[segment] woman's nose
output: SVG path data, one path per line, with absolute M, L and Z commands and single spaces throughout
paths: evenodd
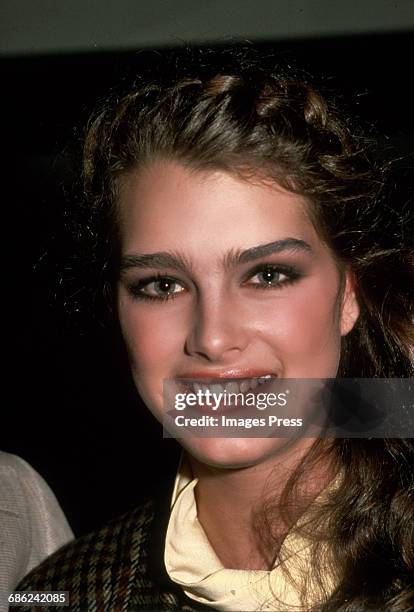
M 221 301 L 199 304 L 193 315 L 193 320 L 186 339 L 185 350 L 188 355 L 196 356 L 210 362 L 222 362 L 228 364 L 244 351 L 248 345 L 250 335 L 248 325 L 249 317 L 233 304 Z

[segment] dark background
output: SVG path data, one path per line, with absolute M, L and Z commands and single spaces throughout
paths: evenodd
M 0 448 L 20 455 L 32 464 L 52 486 L 77 535 L 140 502 L 148 490 L 174 473 L 178 451 L 173 440 L 162 440 L 162 433 L 137 398 L 123 358 L 103 327 L 96 321 L 68 317 L 56 283 L 72 246 L 65 225 L 65 211 L 70 213 L 76 191 L 82 130 L 97 99 L 126 79 L 159 61 L 160 56 L 155 53 L 133 51 L 0 57 L 2 93 L 1 99 L 2 197 L 2 232 L 5 244 L 3 293 L 6 310 L 3 321 L 4 396 Z M 332 89 L 338 89 L 351 104 L 355 113 L 367 124 L 376 126 L 379 151 L 388 158 L 399 158 L 394 178 L 400 198 L 408 198 L 412 183 L 414 139 L 412 77 L 413 31 L 400 33 L 338 36 L 260 43 L 263 47 L 272 47 L 286 59 L 291 57 L 323 77 Z M 159 51 L 168 57 L 168 47 Z

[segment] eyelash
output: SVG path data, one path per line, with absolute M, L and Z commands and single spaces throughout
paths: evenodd
M 172 277 L 166 275 L 158 274 L 142 279 L 135 283 L 128 284 L 128 290 L 131 296 L 135 299 L 144 301 L 159 302 L 164 302 L 173 299 L 175 299 L 180 292 L 176 294 L 172 294 L 165 296 L 153 296 L 143 293 L 143 289 L 151 283 L 162 281 L 169 281 L 173 283 L 177 283 L 178 281 Z
M 288 278 L 273 285 L 269 284 L 255 283 L 250 285 L 255 289 L 264 290 L 277 289 L 281 289 L 296 282 L 302 278 L 303 274 L 291 266 L 271 264 L 260 264 L 244 276 L 243 284 L 250 279 L 254 278 L 257 274 L 262 273 L 267 271 L 278 274 L 284 275 Z M 185 288 L 184 284 L 180 282 L 176 279 L 167 275 L 159 274 L 139 280 L 138 282 L 127 284 L 128 291 L 133 298 L 140 301 L 159 302 L 164 302 L 177 298 L 181 291 L 164 296 L 153 296 L 144 293 L 143 289 L 150 284 L 161 281 L 169 281 L 172 283 L 179 283 Z
M 290 266 L 278 264 L 259 264 L 244 277 L 244 281 L 254 278 L 258 274 L 268 271 L 272 273 L 280 274 L 286 276 L 287 278 L 273 285 L 269 284 L 254 283 L 252 286 L 256 289 L 266 290 L 275 289 L 280 289 L 286 286 L 293 284 L 302 278 L 303 274 L 296 269 Z

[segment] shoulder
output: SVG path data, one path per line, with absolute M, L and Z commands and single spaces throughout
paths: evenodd
M 0 451 L 0 505 L 1 509 L 21 515 L 30 515 L 35 505 L 44 508 L 50 508 L 52 513 L 54 507 L 58 505 L 55 496 L 48 485 L 35 469 L 19 456 Z
M 172 599 L 165 596 L 157 587 L 149 570 L 149 542 L 154 515 L 154 503 L 150 500 L 141 506 L 109 522 L 99 529 L 63 547 L 28 575 L 18 586 L 18 590 L 31 591 L 69 591 L 71 610 L 97 609 L 102 610 L 124 609 L 132 601 L 141 607 L 157 605 L 157 609 L 175 609 L 167 604 Z
M 44 480 L 26 461 L 15 455 L 0 451 L 0 537 L 1 547 L 0 570 L 0 591 L 13 588 L 26 573 L 74 536 L 54 495 Z
M 73 534 L 60 507 L 59 503 L 50 487 L 34 468 L 19 456 L 0 451 L 0 515 L 5 514 L 18 518 L 21 523 L 30 525 L 32 543 L 37 546 L 42 539 L 49 541 L 42 550 L 43 558 L 65 543 L 73 538 Z
M 22 459 L 15 455 L 0 451 L 0 512 L 5 513 L 10 513 L 17 516 L 24 514 L 26 509 L 26 497 L 25 490 L 28 482 L 35 478 L 40 478 L 33 468 Z
M 25 490 L 33 481 L 40 482 L 45 484 L 37 472 L 25 461 L 16 455 L 0 451 L 0 479 L 2 486 L 2 491 L 7 490 L 8 496 L 4 495 L 4 501 L 2 500 L 3 506 L 7 499 L 9 504 L 13 504 L 13 511 L 16 512 L 16 499 L 20 500 Z

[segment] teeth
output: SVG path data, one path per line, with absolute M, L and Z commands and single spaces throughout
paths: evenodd
M 240 384 L 240 389 L 241 393 L 245 393 L 249 390 L 250 386 L 250 381 L 242 381 Z
M 266 375 L 261 377 L 260 377 L 257 379 L 256 379 L 259 385 L 263 384 L 269 381 L 272 377 L 271 375 Z
M 204 395 L 207 390 L 216 395 L 224 392 L 237 394 L 238 393 L 246 393 L 250 390 L 254 390 L 259 386 L 268 382 L 274 377 L 270 374 L 255 378 L 239 380 L 234 379 L 231 381 L 221 384 L 217 383 L 211 384 L 203 384 L 195 382 L 190 384 L 196 394 L 201 391 Z
M 240 391 L 240 387 L 239 383 L 235 382 L 230 382 L 226 384 L 226 389 L 228 393 L 239 393 Z
M 210 388 L 212 394 L 217 395 L 224 393 L 225 388 L 224 387 L 223 385 L 219 384 L 212 384 Z

